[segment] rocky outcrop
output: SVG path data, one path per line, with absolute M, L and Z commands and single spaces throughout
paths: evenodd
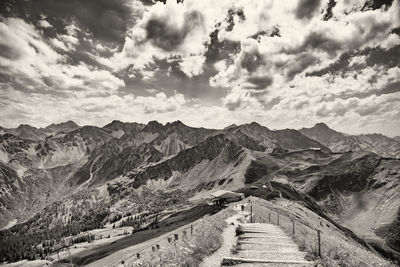
M 44 131 L 50 135 L 55 135 L 59 133 L 68 133 L 81 127 L 74 122 L 70 120 L 70 121 L 65 122 L 57 124 L 54 124 L 54 123 L 42 129 Z
M 226 160 L 230 160 L 236 158 L 241 148 L 233 143 L 224 135 L 220 134 L 208 138 L 196 146 L 178 153 L 175 157 L 161 162 L 155 165 L 147 167 L 147 168 L 130 173 L 128 177 L 134 180 L 129 185 L 135 188 L 139 187 L 141 185 L 146 183 L 148 179 L 161 179 L 165 180 L 171 177 L 173 172 L 177 171 L 182 173 L 187 171 L 204 160 L 212 160 L 221 154 Z

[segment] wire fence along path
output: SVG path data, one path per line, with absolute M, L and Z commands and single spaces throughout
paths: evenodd
M 308 229 L 306 234 L 309 238 L 308 241 L 313 242 L 314 239 L 315 245 L 315 250 L 320 258 L 321 256 L 321 231 L 305 222 L 291 216 L 285 215 L 279 212 L 277 208 L 262 206 L 256 204 L 250 200 L 250 223 L 268 223 L 275 224 L 281 227 L 286 230 L 286 232 L 290 234 L 295 238 L 297 231 L 305 231 L 300 227 L 302 226 Z M 261 211 L 261 209 L 265 209 L 269 211 L 267 212 Z
M 237 204 L 246 206 L 250 213 L 250 223 L 269 223 L 277 225 L 281 227 L 294 238 L 298 231 L 304 231 L 304 227 L 308 229 L 306 235 L 309 237 L 308 242 L 314 242 L 311 240 L 315 239 L 315 246 L 313 250 L 317 252 L 318 256 L 321 257 L 321 231 L 305 222 L 291 216 L 285 215 L 278 211 L 278 209 L 273 207 L 268 207 L 264 205 L 257 205 L 249 198 L 249 203 Z M 134 266 L 133 262 L 141 259 L 146 252 L 154 253 L 161 249 L 163 243 L 166 245 L 172 244 L 181 239 L 193 235 L 197 225 L 203 221 L 203 219 L 201 219 L 185 227 L 178 228 L 162 238 L 155 238 L 156 241 L 140 249 L 136 252 L 121 260 L 120 263 L 113 265 L 115 266 L 129 262 L 129 266 Z M 262 209 L 266 209 L 263 212 Z
M 125 263 L 130 262 L 129 267 L 134 265 L 130 263 L 139 260 L 140 260 L 145 253 L 148 252 L 152 253 L 158 251 L 161 247 L 163 243 L 168 244 L 173 244 L 180 239 L 185 238 L 189 236 L 193 236 L 197 225 L 203 220 L 201 219 L 185 227 L 182 227 L 172 231 L 167 235 L 161 238 L 160 237 L 156 237 L 154 242 L 142 248 L 138 251 L 121 260 L 120 263 L 124 264 Z M 118 266 L 119 263 L 114 265 L 114 266 Z

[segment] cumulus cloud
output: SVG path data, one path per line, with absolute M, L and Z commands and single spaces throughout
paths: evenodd
M 398 98 L 400 79 L 400 71 L 396 59 L 400 49 L 400 15 L 399 0 L 387 5 L 377 4 L 373 1 L 353 0 L 344 1 L 324 0 L 289 1 L 267 0 L 262 1 L 244 0 L 199 1 L 185 0 L 184 3 L 168 2 L 117 1 L 112 3 L 86 1 L 80 8 L 89 14 L 87 19 L 80 13 L 63 19 L 62 24 L 53 19 L 54 14 L 33 19 L 0 18 L 0 68 L 4 82 L 0 85 L 8 90 L 9 96 L 0 105 L 7 113 L 34 114 L 38 118 L 45 111 L 28 101 L 18 101 L 16 95 L 28 92 L 53 104 L 58 101 L 63 106 L 73 106 L 76 112 L 66 112 L 67 116 L 78 117 L 78 112 L 87 115 L 88 120 L 100 123 L 100 117 L 104 120 L 119 118 L 124 119 L 169 121 L 171 116 L 199 126 L 222 127 L 221 122 L 240 123 L 256 120 L 273 128 L 304 126 L 322 119 L 340 130 L 351 131 L 355 125 L 358 129 L 382 129 L 391 132 L 384 123 L 399 120 Z M 73 6 L 59 14 L 76 13 L 77 1 L 73 1 Z M 109 5 L 112 12 L 101 9 Z M 96 10 L 99 22 L 92 16 Z M 111 111 L 105 115 L 104 109 Z M 45 21 L 54 27 L 49 28 Z M 131 114 L 138 114 L 132 119 Z
M 38 21 L 38 26 L 42 28 L 51 28 L 52 26 L 49 22 L 44 19 L 42 19 Z
M 203 72 L 203 65 L 205 61 L 205 57 L 200 55 L 196 56 L 191 56 L 183 59 L 182 62 L 179 63 L 180 66 L 182 71 L 189 77 L 197 76 Z
M 4 53 L 0 53 L 2 59 L 0 65 L 3 74 L 11 80 L 15 82 L 17 86 L 25 90 L 39 90 L 54 93 L 57 91 L 72 93 L 82 96 L 96 94 L 105 94 L 114 92 L 125 85 L 124 81 L 118 78 L 106 70 L 101 70 L 95 67 L 82 63 L 75 65 L 69 65 L 66 56 L 57 52 L 49 43 L 63 50 L 68 50 L 77 43 L 77 39 L 73 36 L 65 35 L 60 36 L 47 42 L 36 28 L 32 25 L 27 23 L 21 19 L 13 18 L 5 18 L 0 24 L 0 44 L 4 49 Z M 21 87 L 21 83 L 27 83 L 31 86 L 25 86 Z
M 91 33 L 98 40 L 109 42 L 123 42 L 126 30 L 134 21 L 132 7 L 135 5 L 143 6 L 142 2 L 138 0 L 131 1 L 123 0 L 116 0 L 112 1 L 106 0 L 70 0 L 66 3 L 61 1 L 45 0 L 38 1 L 34 0 L 2 0 L 2 6 L 5 7 L 2 11 L 6 17 L 23 17 L 29 23 L 37 25 L 37 21 L 45 18 L 58 30 L 60 25 L 64 25 L 60 22 L 67 21 L 76 20 L 83 29 Z
M 185 97 L 181 94 L 176 94 L 168 98 L 165 93 L 161 92 L 156 94 L 154 96 L 146 97 L 140 96 L 136 97 L 133 101 L 133 103 L 142 105 L 145 113 L 162 113 L 174 111 L 186 103 Z
M 60 49 L 64 51 L 70 51 L 75 48 L 75 47 L 79 42 L 79 41 L 76 37 L 69 35 L 57 35 L 57 38 L 55 38 L 51 39 L 51 44 L 55 47 Z
M 210 78 L 210 86 L 224 86 L 232 88 L 223 100 L 225 107 L 230 110 L 239 110 L 246 107 L 248 102 L 261 104 L 261 110 L 270 109 L 272 99 L 284 99 L 279 103 L 272 106 L 272 110 L 283 110 L 294 109 L 293 119 L 302 111 L 304 118 L 333 117 L 341 118 L 349 113 L 361 116 L 369 116 L 381 110 L 375 105 L 364 109 L 358 106 L 371 96 L 395 92 L 391 89 L 384 89 L 398 79 L 395 68 L 389 69 L 378 65 L 364 69 L 368 56 L 364 54 L 349 58 L 348 64 L 341 67 L 347 67 L 346 74 L 337 75 L 333 72 L 327 72 L 319 77 L 310 77 L 305 73 L 324 68 L 339 60 L 341 55 L 378 47 L 386 50 L 398 46 L 398 35 L 390 32 L 399 25 L 399 5 L 396 0 L 390 7 L 362 10 L 363 5 L 356 1 L 349 1 L 345 4 L 333 4 L 329 1 L 298 1 L 298 5 L 282 4 L 271 0 L 267 9 L 262 9 L 260 13 L 248 16 L 244 8 L 244 16 L 254 18 L 242 22 L 239 26 L 248 29 L 248 34 L 235 34 L 235 28 L 221 36 L 241 43 L 241 51 L 233 56 L 233 64 L 226 65 L 224 60 L 215 66 L 219 73 Z M 279 35 L 268 35 L 256 27 L 266 21 L 264 29 L 279 24 Z M 323 12 L 318 12 L 325 6 L 331 14 L 326 17 Z M 388 105 L 387 101 L 379 104 Z M 256 93 L 255 89 L 262 90 Z M 290 111 L 285 115 L 289 117 Z

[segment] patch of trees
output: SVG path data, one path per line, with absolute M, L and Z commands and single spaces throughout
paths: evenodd
M 72 240 L 72 242 L 73 244 L 86 242 L 91 243 L 94 239 L 95 241 L 95 235 L 93 234 L 87 234 L 85 235 L 81 235 L 77 237 L 74 237 Z
M 18 224 L 7 230 L 0 231 L 0 262 L 13 262 L 25 259 L 32 260 L 39 259 L 43 259 L 50 253 L 66 245 L 65 237 L 74 236 L 89 230 L 103 228 L 105 220 L 109 215 L 109 209 L 99 206 L 85 210 L 83 206 L 81 210 L 76 208 L 71 217 L 66 220 L 57 219 L 58 208 L 53 205 L 51 205 L 42 212 L 24 223 Z M 90 242 L 95 238 L 91 234 L 72 238 L 72 243 Z

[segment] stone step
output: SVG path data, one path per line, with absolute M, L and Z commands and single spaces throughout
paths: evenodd
M 253 227 L 268 228 L 279 229 L 279 226 L 278 225 L 268 224 L 267 223 L 263 224 L 257 224 L 259 225 L 252 223 L 250 224 L 239 224 L 243 227 Z
M 241 224 L 242 227 L 247 228 L 262 228 L 273 229 L 280 230 L 279 226 L 271 225 L 245 225 Z
M 291 242 L 268 243 L 264 242 L 244 241 L 238 240 L 239 249 L 242 250 L 252 250 L 267 251 L 271 250 L 276 251 L 284 251 L 299 252 L 298 246 L 292 242 Z
M 266 231 L 280 232 L 284 232 L 280 229 L 267 228 L 255 227 L 244 227 L 241 229 L 246 230 L 251 230 Z
M 315 264 L 311 262 L 309 263 L 290 263 L 292 264 L 286 263 L 242 263 L 234 265 L 234 267 L 313 267 L 314 265 Z
M 275 235 L 286 235 L 286 236 L 288 235 L 283 232 L 274 231 L 258 230 L 252 230 L 244 229 L 243 232 L 245 233 L 258 234 Z
M 296 245 L 293 240 L 289 237 L 285 237 L 263 236 L 252 237 L 244 236 L 239 236 L 239 240 L 242 241 L 256 242 L 271 243 L 283 243 L 292 244 Z
M 281 260 L 260 259 L 249 258 L 229 257 L 225 257 L 223 260 L 223 264 L 230 263 L 266 263 L 285 264 L 312 264 L 312 262 L 306 261 L 305 260 L 301 261 Z
M 251 224 L 249 225 L 241 224 L 242 227 L 253 227 L 264 228 L 279 229 L 279 226 L 270 224 L 261 225 L 257 225 Z
M 239 236 L 254 237 L 268 237 L 266 236 L 275 237 L 286 237 L 290 238 L 289 237 L 287 234 L 283 233 L 250 233 L 246 232 L 242 234 Z
M 280 232 L 284 232 L 280 229 L 269 228 L 253 227 L 244 227 L 241 229 L 248 230 L 252 230 L 267 231 Z
M 287 252 L 267 251 L 245 250 L 241 251 L 239 251 L 239 253 L 234 257 L 245 258 L 261 259 L 278 260 L 301 261 L 305 261 L 305 257 L 306 253 L 304 252 Z
M 263 223 L 265 224 L 249 223 L 243 223 L 245 224 L 240 224 L 241 226 L 246 227 L 255 227 L 266 228 L 270 228 L 279 229 L 279 226 L 273 224 Z

